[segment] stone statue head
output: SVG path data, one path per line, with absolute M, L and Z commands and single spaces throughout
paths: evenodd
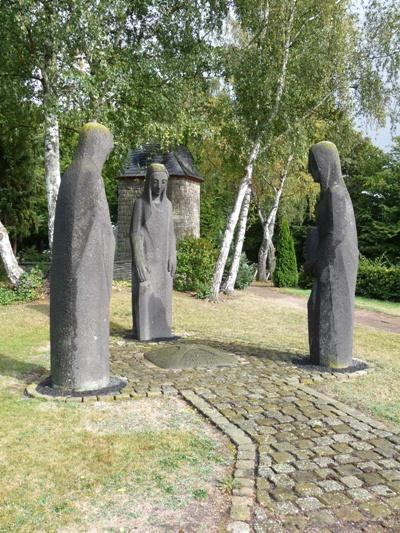
M 162 202 L 166 196 L 167 185 L 168 185 L 169 174 L 166 168 L 163 164 L 157 163 L 153 163 L 148 166 L 146 173 L 145 190 L 145 196 L 150 203 L 155 199 L 160 199 Z
M 342 184 L 343 181 L 339 156 L 336 145 L 328 141 L 322 141 L 312 146 L 309 152 L 308 167 L 308 171 L 313 177 L 314 181 L 320 184 L 323 191 L 333 187 L 335 185 Z
M 95 122 L 89 122 L 84 125 L 81 130 L 77 149 L 76 150 L 75 157 L 82 157 L 89 158 L 96 164 L 100 171 L 111 152 L 113 147 L 113 137 L 110 131 L 106 127 L 99 123 Z

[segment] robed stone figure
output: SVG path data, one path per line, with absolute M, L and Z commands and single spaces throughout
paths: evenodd
M 56 207 L 52 256 L 50 295 L 51 378 L 53 387 L 76 391 L 96 390 L 108 386 L 110 380 L 109 371 L 109 304 L 111 293 L 115 242 L 101 172 L 104 164 L 113 147 L 113 139 L 109 129 L 93 121 L 82 128 L 73 161 L 62 177 Z
M 147 169 L 143 194 L 135 201 L 132 214 L 130 236 L 132 251 L 132 303 L 134 322 L 134 335 L 138 340 L 145 341 L 172 337 L 172 297 L 173 279 L 176 267 L 176 242 L 173 222 L 172 205 L 166 195 L 169 175 L 165 166 L 154 162 Z
M 320 200 L 317 206 L 317 227 L 313 229 L 306 244 L 306 262 L 305 267 L 315 278 L 308 305 L 308 320 L 311 363 L 334 368 L 346 368 L 352 364 L 352 355 L 355 289 L 358 265 L 358 248 L 356 227 L 353 206 L 342 176 L 339 156 L 336 146 L 330 142 L 320 142 L 312 147 L 309 153 L 309 171 L 321 188 Z

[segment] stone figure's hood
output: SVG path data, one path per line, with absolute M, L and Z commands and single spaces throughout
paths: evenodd
M 166 168 L 163 164 L 153 163 L 148 166 L 146 173 L 146 177 L 144 186 L 144 190 L 142 196 L 145 202 L 144 214 L 145 222 L 150 218 L 151 214 L 152 207 L 153 201 L 151 189 L 151 177 L 153 171 L 164 172 L 169 180 L 169 174 Z M 160 199 L 162 205 L 167 198 L 166 188 L 161 194 Z
M 320 182 L 322 190 L 325 190 L 331 188 L 335 185 L 340 184 L 344 184 L 341 169 L 339 154 L 335 144 L 327 141 L 323 141 L 312 146 L 309 153 L 309 170 L 316 165 L 318 169 Z
M 95 164 L 101 170 L 113 147 L 113 137 L 110 131 L 104 126 L 96 122 L 90 122 L 85 124 L 81 130 L 78 145 L 75 154 L 75 158 L 90 158 Z

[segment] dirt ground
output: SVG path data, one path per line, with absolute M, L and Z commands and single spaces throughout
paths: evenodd
M 400 334 L 400 320 L 399 318 L 382 313 L 360 309 L 355 309 L 355 322 L 361 325 L 386 331 L 388 332 Z M 282 293 L 276 288 L 264 286 L 253 286 L 248 289 L 248 291 L 258 296 L 273 300 L 278 300 L 283 303 L 289 306 L 307 310 L 307 299 L 299 296 L 290 295 Z

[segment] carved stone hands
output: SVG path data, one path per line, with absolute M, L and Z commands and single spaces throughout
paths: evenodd
M 168 272 L 172 275 L 170 276 L 173 277 L 175 276 L 176 268 L 176 258 L 174 257 L 168 259 L 167 268 Z
M 143 264 L 142 263 L 136 265 L 137 274 L 140 282 L 142 283 L 148 281 L 148 277 L 149 271 L 147 267 Z

